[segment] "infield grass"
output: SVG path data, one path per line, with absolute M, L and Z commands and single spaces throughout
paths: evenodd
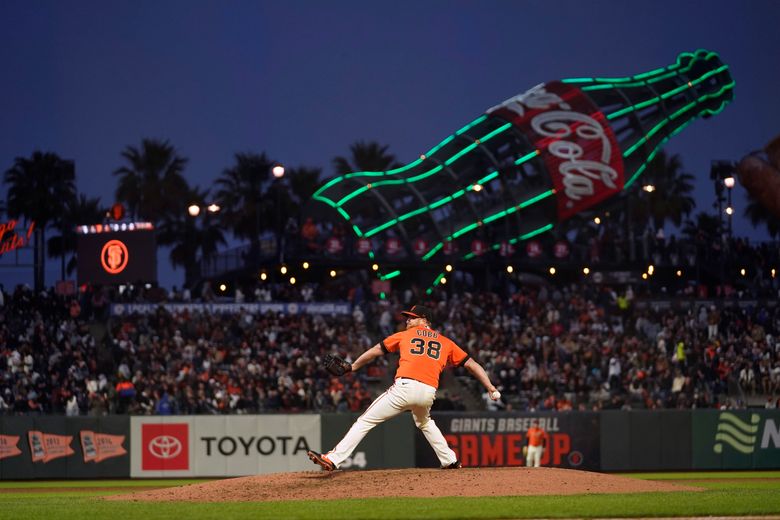
M 427 499 L 418 498 L 248 503 L 198 503 L 107 502 L 99 499 L 100 495 L 117 494 L 123 491 L 76 490 L 75 488 L 124 487 L 131 492 L 142 486 L 170 486 L 198 482 L 194 480 L 182 481 L 68 481 L 24 483 L 0 482 L 0 519 L 102 519 L 135 518 L 196 520 L 210 518 L 233 519 L 277 519 L 284 518 L 308 520 L 343 519 L 426 519 L 573 518 L 606 517 L 717 516 L 780 515 L 780 472 L 707 473 L 631 474 L 624 476 L 655 480 L 685 480 L 687 484 L 705 488 L 703 492 L 643 493 L 628 495 L 577 495 L 561 496 Z

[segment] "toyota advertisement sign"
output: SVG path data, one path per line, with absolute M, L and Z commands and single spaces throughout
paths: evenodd
M 312 465 L 306 456 L 307 449 L 321 450 L 321 424 L 319 415 L 267 415 L 263 416 L 199 416 L 131 417 L 131 477 L 231 476 L 310 470 Z

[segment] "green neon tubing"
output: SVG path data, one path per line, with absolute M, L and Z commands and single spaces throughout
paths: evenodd
M 321 195 L 323 191 L 344 180 L 360 176 L 385 176 L 403 172 L 420 164 L 424 160 L 421 158 L 407 165 L 395 169 L 382 172 L 369 171 L 349 173 L 335 178 L 328 182 L 316 191 L 314 195 L 317 196 Z M 430 155 L 454 139 L 454 137 L 463 133 L 487 119 L 487 115 L 482 115 L 470 123 L 460 129 L 453 135 L 449 136 L 429 151 L 426 155 Z
M 663 99 L 665 99 L 685 90 L 697 85 L 716 74 L 723 72 L 729 68 L 727 64 L 704 74 L 700 77 L 688 83 L 683 84 L 676 88 L 659 96 L 652 98 L 634 105 L 630 106 L 607 115 L 607 119 L 610 120 L 651 105 Z
M 691 124 L 696 118 L 706 114 L 715 115 L 719 113 L 725 108 L 727 102 L 725 99 L 717 109 L 705 109 L 675 129 L 656 146 L 643 163 L 632 176 L 624 185 L 624 190 L 629 188 L 655 157 L 660 150 L 670 139 L 678 134 L 685 128 Z M 724 86 L 717 92 L 703 96 L 694 103 L 692 103 L 674 113 L 670 118 L 670 120 L 676 118 L 693 105 L 697 104 L 702 101 L 719 96 L 729 89 L 735 87 L 735 82 L 733 81 L 729 84 Z M 668 120 L 664 120 L 665 124 Z
M 673 71 L 682 65 L 682 59 L 686 57 L 693 58 L 688 67 L 679 72 L 682 73 L 686 72 L 694 62 L 700 59 L 708 60 L 713 57 L 720 57 L 717 53 L 712 51 L 708 51 L 704 49 L 699 49 L 694 52 L 684 52 L 679 54 L 675 63 L 667 67 L 656 69 L 656 70 L 628 77 L 610 78 L 571 78 L 560 80 L 564 83 L 585 83 L 589 82 L 612 83 L 624 83 L 647 77 L 656 73 L 662 72 L 666 70 Z M 639 84 L 644 84 L 644 81 Z
M 466 193 L 466 189 L 461 189 L 454 193 L 430 204 L 426 207 L 413 210 L 398 217 L 399 222 L 429 210 L 435 209 L 451 202 Z M 540 150 L 535 150 L 516 160 L 513 164 L 519 165 L 541 154 Z M 387 222 L 366 232 L 365 236 L 368 237 L 372 236 L 393 224 Z M 499 175 L 498 171 L 494 171 L 478 181 L 476 184 L 483 184 L 493 180 Z M 518 206 L 521 208 L 526 206 L 530 203 L 534 202 L 539 199 L 534 198 Z M 552 193 L 551 191 L 537 196 L 543 198 Z
M 396 277 L 400 275 L 401 271 L 400 270 L 397 270 L 380 277 L 382 281 L 391 279 Z
M 518 209 L 522 209 L 531 205 L 549 196 L 553 195 L 554 191 L 552 189 L 535 196 L 524 202 L 495 214 L 483 220 L 483 223 L 488 223 L 492 221 L 497 220 L 515 212 Z M 446 238 L 446 240 L 451 240 L 463 235 L 477 227 L 478 227 L 478 223 L 473 223 L 461 229 Z M 443 246 L 443 242 L 439 242 L 436 246 L 429 251 L 422 259 L 423 261 L 427 261 L 437 253 Z
M 427 253 L 423 256 L 422 261 L 426 261 L 436 254 L 439 250 L 443 248 L 443 244 L 444 243 L 440 242 L 438 244 Z
M 652 136 L 664 126 L 672 120 L 678 117 L 695 106 L 705 101 L 719 97 L 727 91 L 735 86 L 735 82 L 734 81 L 723 86 L 716 92 L 706 94 L 698 98 L 693 102 L 686 105 L 667 118 L 664 119 L 651 129 L 646 135 L 642 137 L 623 153 L 623 157 L 627 158 Z M 713 112 L 708 109 L 704 109 L 701 113 L 693 117 L 697 117 L 706 112 Z M 721 105 L 720 111 L 724 105 Z

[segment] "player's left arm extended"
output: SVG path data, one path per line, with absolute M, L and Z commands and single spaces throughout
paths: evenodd
M 490 395 L 497 390 L 491 382 L 487 374 L 481 365 L 472 358 L 469 358 L 463 366 L 485 387 Z
M 352 371 L 356 371 L 384 354 L 380 344 L 376 344 L 371 348 L 366 351 L 362 354 L 353 362 L 352 367 Z

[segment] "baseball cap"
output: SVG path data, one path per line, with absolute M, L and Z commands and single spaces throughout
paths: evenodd
M 432 323 L 432 313 L 431 309 L 425 306 L 421 305 L 414 305 L 410 310 L 401 312 L 402 315 L 413 318 L 422 318 L 426 319 L 430 323 Z

